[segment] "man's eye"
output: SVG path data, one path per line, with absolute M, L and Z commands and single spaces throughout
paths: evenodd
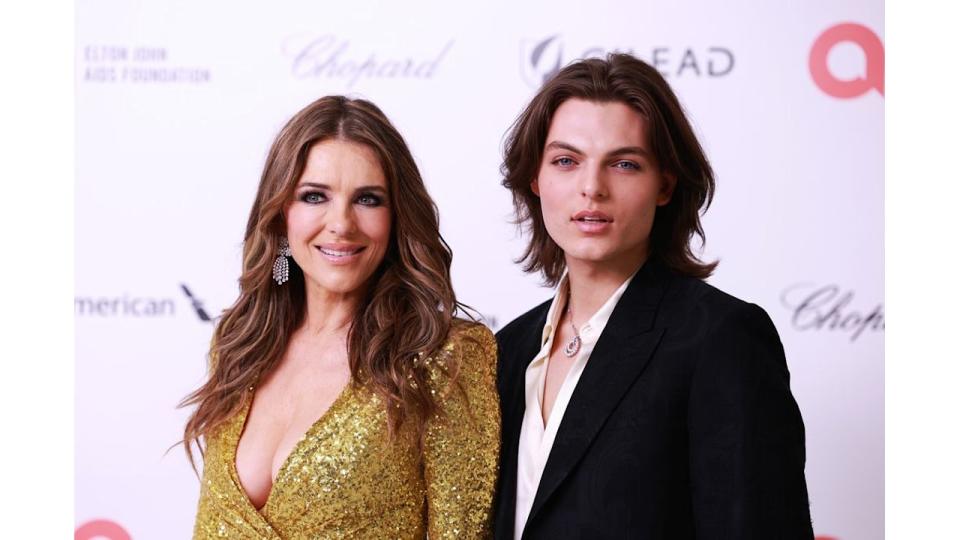
M 639 164 L 629 161 L 620 161 L 615 164 L 615 167 L 628 170 L 639 170 L 640 168 Z
M 554 160 L 553 163 L 562 167 L 567 167 L 571 166 L 575 164 L 574 160 L 568 157 L 561 157 Z

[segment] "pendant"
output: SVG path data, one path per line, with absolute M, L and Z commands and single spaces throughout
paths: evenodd
M 579 352 L 581 344 L 581 340 L 579 335 L 575 335 L 575 336 L 566 346 L 563 351 L 564 355 L 568 357 L 573 357 Z

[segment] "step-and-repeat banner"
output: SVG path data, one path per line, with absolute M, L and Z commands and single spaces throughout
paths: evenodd
M 739 1 L 722 3 L 627 1 L 525 3 L 264 2 L 88 0 L 77 4 L 76 84 L 77 106 L 76 261 L 76 539 L 168 539 L 189 537 L 200 486 L 177 443 L 188 413 L 174 405 L 202 382 L 213 320 L 236 297 L 243 230 L 269 144 L 290 115 L 321 95 L 341 93 L 371 99 L 385 111 L 408 141 L 441 212 L 442 232 L 454 250 L 453 280 L 460 297 L 496 328 L 553 294 L 513 263 L 525 243 L 509 220 L 512 206 L 498 171 L 505 132 L 544 79 L 574 59 L 627 50 L 657 67 L 679 94 L 719 177 L 717 196 L 705 219 L 705 258 L 721 260 L 711 284 L 765 308 L 780 331 L 807 432 L 807 479 L 816 534 L 839 540 L 874 540 L 884 537 L 884 410 L 883 184 L 884 82 L 883 7 L 880 1 L 785 2 Z

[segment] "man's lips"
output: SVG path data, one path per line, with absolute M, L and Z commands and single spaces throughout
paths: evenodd
M 572 216 L 571 220 L 573 221 L 589 223 L 609 223 L 613 222 L 613 218 L 607 214 L 599 211 L 591 210 L 586 210 L 578 212 Z
M 609 230 L 614 220 L 611 216 L 599 211 L 580 211 L 573 215 L 571 220 L 582 234 L 598 234 L 603 233 Z

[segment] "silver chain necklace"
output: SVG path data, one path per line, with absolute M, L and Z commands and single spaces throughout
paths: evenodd
M 566 357 L 570 358 L 576 355 L 579 351 L 581 347 L 581 338 L 577 329 L 573 322 L 573 314 L 568 300 L 566 311 L 570 325 L 574 332 L 574 337 L 565 347 L 563 351 Z

